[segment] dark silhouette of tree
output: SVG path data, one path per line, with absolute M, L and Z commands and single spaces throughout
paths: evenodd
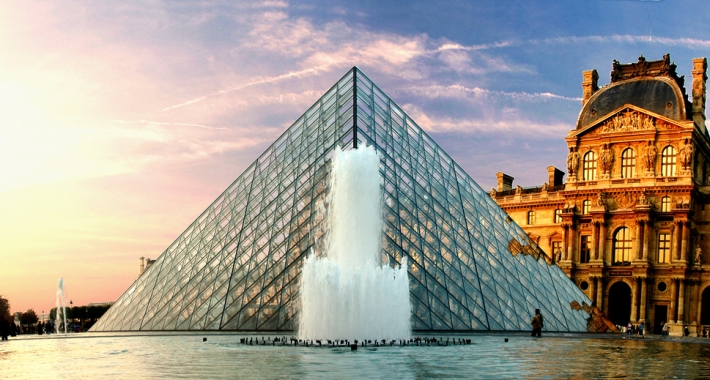
M 4 319 L 10 322 L 14 321 L 10 312 L 10 305 L 9 300 L 8 300 L 1 295 L 0 296 L 0 318 Z
M 28 327 L 31 325 L 36 324 L 39 320 L 34 310 L 32 309 L 28 309 L 28 310 L 20 315 L 20 321 L 23 326 L 27 326 Z

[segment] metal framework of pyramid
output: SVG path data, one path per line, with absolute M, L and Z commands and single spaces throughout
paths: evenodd
M 363 143 L 374 146 L 381 156 L 380 168 L 384 199 L 385 227 L 381 254 L 395 264 L 408 256 L 412 330 L 454 331 L 493 330 L 528 330 L 534 309 L 541 308 L 547 331 L 586 331 L 589 314 L 570 305 L 592 303 L 557 266 L 548 264 L 546 256 L 507 215 L 414 121 L 358 69 L 354 67 L 301 116 L 192 223 L 161 255 L 143 275 L 135 281 L 96 324 L 91 331 L 210 330 L 289 331 L 297 329 L 300 273 L 303 261 L 322 233 L 323 216 L 316 210 L 327 194 L 330 156 L 337 145 L 349 150 Z

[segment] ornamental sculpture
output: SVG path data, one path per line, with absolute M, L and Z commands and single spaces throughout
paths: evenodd
M 628 110 L 626 112 L 615 115 L 602 124 L 600 131 L 601 133 L 622 132 L 636 130 L 651 130 L 655 129 L 654 118 L 636 111 Z

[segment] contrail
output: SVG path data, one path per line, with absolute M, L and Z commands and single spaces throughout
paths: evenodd
M 568 44 L 589 43 L 587 42 L 598 43 L 612 42 L 621 43 L 644 43 L 648 41 L 649 36 L 617 35 L 606 36 L 594 35 L 592 36 L 572 36 L 542 39 L 533 39 L 525 41 L 505 41 L 493 43 L 466 46 L 454 43 L 446 43 L 428 52 L 433 53 L 450 50 L 460 50 L 467 51 L 482 50 L 518 46 L 528 44 Z M 653 39 L 654 43 L 671 46 L 680 46 L 692 49 L 710 48 L 710 40 L 697 39 L 693 38 L 671 38 L 655 36 Z
M 496 96 L 506 97 L 516 100 L 543 99 L 556 99 L 568 101 L 581 101 L 583 98 L 571 97 L 567 97 L 547 92 L 540 93 L 514 92 L 497 91 L 476 87 L 472 88 L 457 84 L 446 86 L 435 85 L 429 86 L 417 86 L 405 87 L 394 91 L 408 92 L 432 98 L 440 96 L 459 96 L 458 92 L 468 93 L 476 95 L 481 95 L 489 97 Z
M 318 74 L 319 72 L 327 70 L 332 65 L 323 65 L 298 71 L 294 71 L 274 77 L 270 77 L 260 78 L 251 82 L 227 89 L 222 90 L 206 95 L 175 105 L 167 107 L 160 111 L 163 112 L 173 109 L 178 108 L 201 101 L 209 97 L 225 94 L 234 91 L 257 85 L 268 83 L 274 83 L 279 81 L 296 77 L 300 77 Z
M 229 130 L 228 128 L 222 127 L 212 127 L 198 124 L 184 123 L 160 122 L 148 120 L 123 120 L 111 119 L 106 122 L 125 124 L 145 124 L 166 125 L 183 126 L 190 127 L 194 127 L 212 130 Z

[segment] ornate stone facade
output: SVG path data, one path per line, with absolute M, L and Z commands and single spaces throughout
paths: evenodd
M 568 146 L 566 183 L 562 183 L 562 177 L 550 174 L 549 181 L 540 187 L 512 189 L 513 178 L 500 172 L 497 178 L 507 178 L 507 183 L 489 194 L 578 285 L 613 322 L 620 324 L 645 322 L 647 332 L 660 333 L 661 321 L 670 321 L 672 335 L 681 335 L 687 327 L 689 334 L 698 335 L 710 328 L 710 140 L 705 124 L 705 112 L 707 59 L 693 59 L 692 102 L 687 99 L 683 78 L 676 75 L 676 66 L 667 54 L 660 61 L 647 61 L 642 56 L 638 63 L 628 64 L 613 63 L 610 84 L 599 89 L 596 70 L 584 71 L 583 76 L 583 106 L 576 128 L 565 137 Z M 548 167 L 548 173 L 561 173 L 556 168 Z

